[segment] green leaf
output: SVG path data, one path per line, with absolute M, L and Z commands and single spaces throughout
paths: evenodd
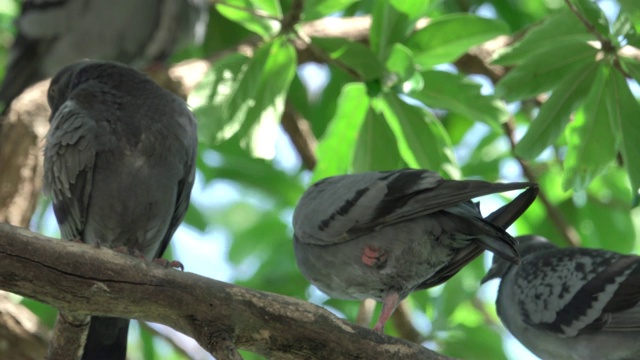
M 214 72 L 215 75 L 222 75 L 223 80 L 225 76 L 232 78 L 232 82 L 227 81 L 219 81 L 208 98 L 212 100 L 210 104 L 201 109 L 196 110 L 196 115 L 213 116 L 209 123 L 204 123 L 200 131 L 206 142 L 220 143 L 230 138 L 243 128 L 245 129 L 243 136 L 257 124 L 261 126 L 266 122 L 271 122 L 272 128 L 283 110 L 284 100 L 290 83 L 295 73 L 296 63 L 296 57 L 295 48 L 286 40 L 278 37 L 271 42 L 265 44 L 255 51 L 254 57 L 250 59 L 235 78 L 228 68 L 222 68 Z M 249 141 L 248 146 L 252 146 Z
M 567 127 L 566 133 L 568 149 L 565 159 L 565 170 L 563 182 L 563 189 L 568 190 L 572 188 L 577 191 L 584 190 L 596 176 L 602 173 L 605 168 L 614 158 L 616 154 L 616 143 L 618 135 L 613 133 L 606 104 L 607 93 L 615 90 L 606 86 L 610 68 L 602 65 L 597 71 L 596 77 L 590 92 L 585 99 L 582 111 L 577 112 L 573 120 Z
M 526 134 L 516 146 L 515 151 L 517 155 L 527 159 L 533 159 L 556 140 L 568 122 L 571 112 L 580 104 L 591 88 L 598 68 L 600 64 L 595 62 L 587 64 L 575 69 L 572 73 L 568 74 L 556 88 L 551 96 L 541 107 L 537 118 L 533 121 Z
M 627 71 L 636 82 L 640 82 L 640 61 L 637 60 L 633 58 L 623 57 L 619 57 L 620 61 L 625 71 Z
M 469 158 L 462 168 L 462 172 L 465 177 L 473 176 L 481 178 L 488 181 L 496 181 L 501 177 L 500 172 L 500 165 L 503 160 L 511 156 L 509 145 L 500 146 L 500 141 L 504 139 L 504 132 L 495 130 L 490 132 L 480 140 L 476 147 L 472 150 Z
M 503 96 L 509 102 L 532 97 L 544 92 L 552 90 L 561 83 L 565 82 L 565 77 L 569 76 L 574 69 L 595 63 L 596 55 L 599 51 L 585 42 L 579 42 L 574 39 L 569 39 L 561 42 L 554 42 L 555 47 L 547 47 L 544 51 L 540 50 L 532 54 L 519 65 L 513 69 L 497 84 L 495 92 L 497 96 Z
M 369 48 L 359 43 L 353 42 L 340 38 L 312 38 L 312 44 L 319 47 L 332 59 L 348 67 L 350 71 L 357 73 L 364 81 L 367 81 L 379 78 L 384 74 L 384 67 Z
M 249 63 L 249 58 L 239 54 L 233 54 L 216 61 L 188 98 L 189 104 L 194 110 L 194 114 L 198 120 L 198 125 L 199 139 L 206 144 L 218 142 L 232 136 L 221 134 L 228 125 L 228 119 L 221 115 L 226 103 L 230 101 L 247 69 L 247 63 Z M 239 125 L 234 125 L 235 130 L 231 131 L 233 134 L 239 127 Z
M 508 34 L 508 28 L 506 24 L 499 20 L 488 19 L 468 14 L 448 14 L 436 18 L 424 28 L 412 34 L 405 43 L 415 54 L 415 62 L 424 68 L 429 68 L 435 65 L 454 61 L 463 54 L 468 51 L 471 47 L 492 39 L 499 35 Z
M 640 189 L 640 167 L 636 165 L 640 163 L 640 127 L 637 115 L 640 114 L 640 106 L 631 91 L 624 77 L 614 70 L 610 78 L 611 83 L 606 87 L 613 90 L 607 93 L 607 104 L 612 127 L 621 134 L 621 148 L 625 167 L 628 173 L 634 196 L 634 203 L 636 202 L 638 189 Z
M 381 171 L 392 170 L 405 167 L 397 147 L 393 145 L 396 141 L 393 133 L 385 121 L 384 117 L 374 111 L 370 108 L 360 130 L 353 160 L 352 168 L 355 173 L 370 171 Z
M 401 83 L 411 79 L 415 72 L 415 65 L 413 61 L 413 55 L 411 51 L 403 45 L 397 43 L 392 46 L 391 52 L 386 62 L 386 69 L 397 76 L 397 82 Z
M 283 171 L 275 168 L 272 162 L 261 159 L 253 158 L 244 153 L 236 154 L 222 153 L 222 164 L 218 166 L 206 169 L 207 173 L 207 178 L 216 180 L 225 179 L 230 180 L 265 195 L 271 197 L 277 207 L 290 207 L 296 204 L 303 189 L 298 179 L 292 177 Z M 199 171 L 203 170 L 200 166 Z
M 404 41 L 413 28 L 416 20 L 423 15 L 429 3 L 423 0 L 387 0 L 385 1 L 376 1 L 374 7 L 372 14 L 372 22 L 369 36 L 371 47 L 377 54 L 380 60 L 385 61 L 389 55 L 394 44 Z
M 449 331 L 455 332 L 439 343 L 442 347 L 442 353 L 455 358 L 466 359 L 474 359 L 478 360 L 482 359 L 503 360 L 507 359 L 504 353 L 502 343 L 502 336 L 486 325 L 471 327 L 463 325 L 459 325 Z
M 282 12 L 279 2 L 275 0 L 224 0 L 224 2 L 216 2 L 214 6 L 224 16 L 266 39 L 278 33 L 280 29 L 280 22 L 277 20 L 282 18 Z
M 305 0 L 302 18 L 306 21 L 322 18 L 339 12 L 345 9 L 358 0 Z
M 256 87 L 255 102 L 250 106 L 244 123 L 252 125 L 247 129 L 247 134 L 241 139 L 241 143 L 248 147 L 252 156 L 268 159 L 275 158 L 275 147 L 281 119 L 290 83 L 296 73 L 296 52 L 294 48 L 287 40 L 281 38 L 274 41 L 269 53 L 267 61 L 263 64 L 262 75 L 258 84 L 254 84 Z
M 474 82 L 463 76 L 441 71 L 430 70 L 421 73 L 424 80 L 424 86 L 422 90 L 417 92 L 409 94 L 429 107 L 444 109 L 461 114 L 473 120 L 479 120 L 495 127 L 506 120 L 509 115 L 503 102 L 492 96 L 483 96 L 480 91 L 481 87 L 480 84 Z
M 564 9 L 547 17 L 540 25 L 535 27 L 528 31 L 523 39 L 512 46 L 500 51 L 493 63 L 499 65 L 512 65 L 528 59 L 534 54 L 538 52 L 548 52 L 552 49 L 558 48 L 558 44 L 573 43 L 584 43 L 590 40 L 595 40 L 594 36 L 590 34 L 584 26 L 570 10 Z
M 627 44 L 637 48 L 640 46 L 640 37 L 636 28 L 631 18 L 628 13 L 621 11 L 618 16 L 613 25 L 612 35 L 609 37 L 616 39 L 623 37 Z
M 351 167 L 355 146 L 358 140 L 359 132 L 362 125 L 366 118 L 369 106 L 369 99 L 365 85 L 361 83 L 351 83 L 344 86 L 338 98 L 337 108 L 334 116 L 330 122 L 323 136 L 319 141 L 317 149 L 317 156 L 318 160 L 313 177 L 314 182 L 323 178 L 336 175 L 348 173 Z
M 575 4 L 575 5 L 578 10 L 595 29 L 601 35 L 605 38 L 609 38 L 609 24 L 605 14 L 602 10 L 597 4 L 597 3 L 591 0 L 576 0 L 571 2 Z
M 456 165 L 450 140 L 446 131 L 438 119 L 428 112 L 415 106 L 410 105 L 403 101 L 394 94 L 386 93 L 380 98 L 376 98 L 373 105 L 376 110 L 381 112 L 395 136 L 398 148 L 403 159 L 410 167 L 428 169 L 442 172 L 452 178 L 459 178 L 459 170 Z

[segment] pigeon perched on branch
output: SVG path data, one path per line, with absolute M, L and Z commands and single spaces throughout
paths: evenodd
M 559 248 L 541 236 L 525 236 L 516 238 L 522 261 L 518 267 L 494 256 L 493 265 L 482 282 L 501 277 L 496 304 L 498 315 L 508 330 L 527 348 L 542 359 L 567 360 L 623 360 L 640 359 L 640 256 L 626 255 L 604 250 L 581 248 Z
M 85 243 L 114 248 L 126 248 L 149 259 L 159 258 L 163 253 L 186 212 L 194 180 L 197 143 L 195 119 L 184 101 L 160 87 L 138 71 L 117 63 L 93 61 L 82 61 L 63 68 L 52 80 L 48 93 L 48 101 L 52 111 L 44 156 L 44 189 L 53 197 L 53 208 L 64 239 L 78 239 Z M 82 359 L 125 359 L 128 319 L 93 317 Z
M 389 317 L 404 298 L 414 291 L 438 285 L 454 275 L 464 266 L 487 249 L 516 264 L 519 260 L 514 239 L 504 230 L 525 211 L 537 195 L 537 185 L 530 183 L 492 183 L 474 180 L 460 181 L 446 180 L 431 171 L 406 169 L 389 172 L 374 172 L 337 176 L 324 179 L 311 186 L 300 199 L 293 216 L 294 246 L 298 266 L 305 277 L 329 296 L 342 299 L 359 299 L 372 298 L 383 303 L 382 313 L 374 328 L 381 332 Z M 492 214 L 493 219 L 483 219 L 477 205 L 469 200 L 479 196 L 525 188 L 530 188 L 515 201 Z
M 64 66 L 83 59 L 108 60 L 121 62 L 137 67 L 142 67 L 154 61 L 164 61 L 177 49 L 191 41 L 203 37 L 208 19 L 206 0 L 27 0 L 22 3 L 21 13 L 16 20 L 17 34 L 10 51 L 5 77 L 0 87 L 0 108 L 5 110 L 14 98 L 33 83 L 52 76 Z

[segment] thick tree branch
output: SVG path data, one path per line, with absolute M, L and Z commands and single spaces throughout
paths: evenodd
M 193 274 L 163 268 L 155 264 L 105 249 L 72 242 L 54 240 L 8 224 L 0 225 L 0 288 L 49 304 L 64 312 L 133 318 L 165 324 L 191 337 L 220 360 L 237 358 L 236 347 L 261 354 L 273 359 L 397 359 L 447 359 L 442 356 L 418 345 L 402 340 L 383 335 L 340 319 L 321 307 L 296 299 L 231 285 Z

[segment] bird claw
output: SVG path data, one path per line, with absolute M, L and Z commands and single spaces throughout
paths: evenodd
M 139 251 L 137 249 L 131 248 L 124 246 L 121 246 L 111 249 L 116 252 L 136 257 L 136 258 L 145 259 L 145 256 Z
M 162 258 L 157 258 L 153 260 L 153 262 L 162 266 L 166 268 L 170 268 L 179 269 L 184 272 L 184 265 L 179 261 L 174 260 L 170 261 Z

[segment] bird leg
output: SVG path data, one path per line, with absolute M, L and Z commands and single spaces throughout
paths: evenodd
M 401 301 L 398 292 L 392 290 L 386 294 L 383 300 L 383 304 L 381 313 L 376 324 L 373 329 L 378 332 L 383 333 L 384 326 L 389 318 L 393 313 Z
M 184 265 L 179 261 L 174 260 L 170 261 L 166 259 L 161 258 L 157 258 L 153 260 L 153 262 L 162 266 L 166 268 L 170 268 L 179 269 L 184 272 Z
M 180 262 L 175 260 L 171 261 L 161 258 L 157 258 L 152 260 L 153 263 L 158 264 L 166 268 L 172 268 L 179 269 L 184 272 L 184 265 Z M 113 249 L 113 251 L 133 256 L 144 260 L 146 258 L 143 253 L 138 250 L 134 248 L 130 248 L 125 246 L 120 246 Z

